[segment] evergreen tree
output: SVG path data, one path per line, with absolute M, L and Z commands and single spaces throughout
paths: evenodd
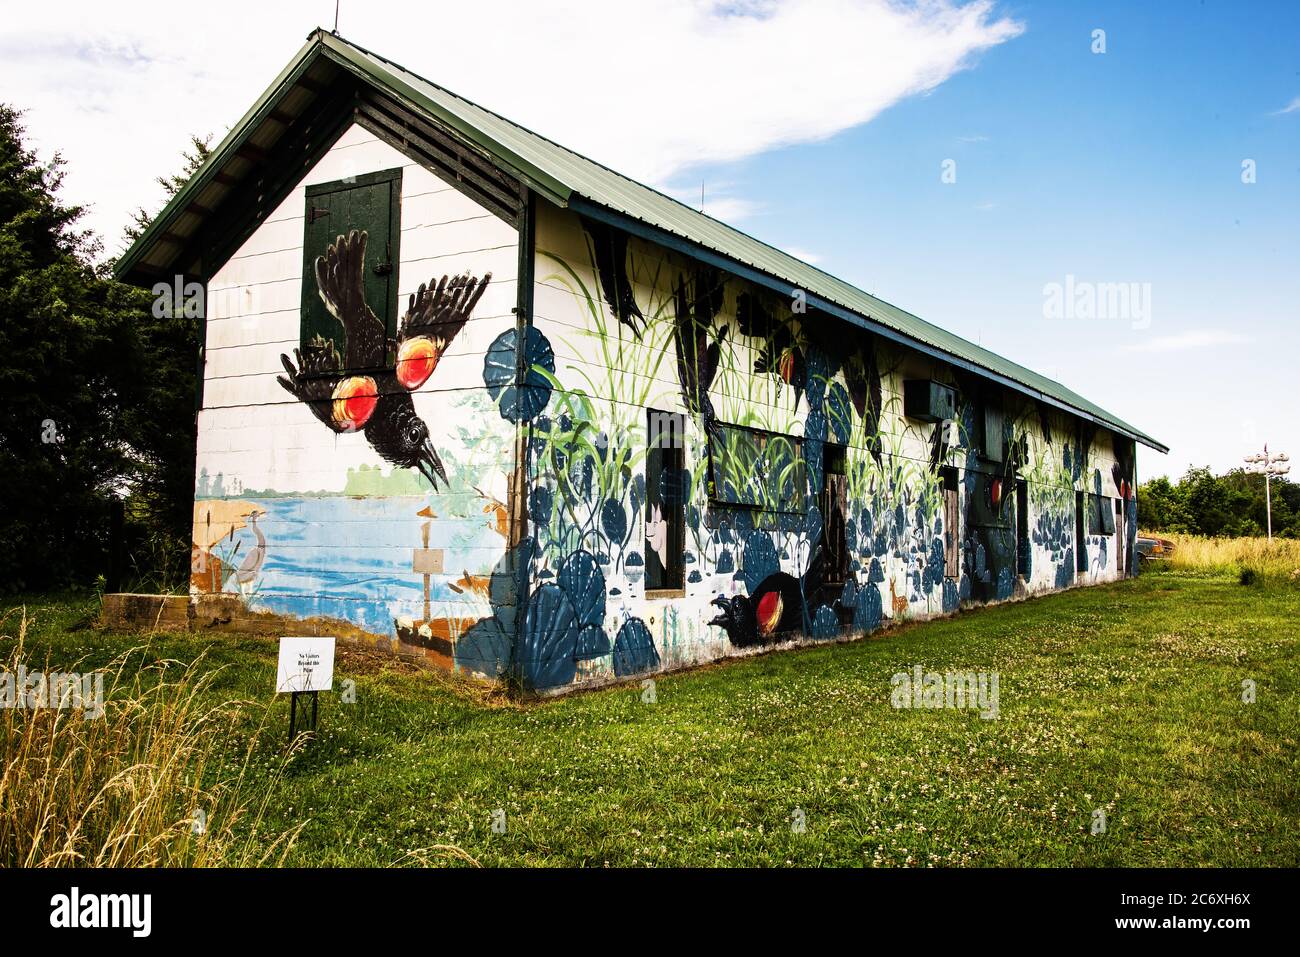
M 84 210 L 63 203 L 57 196 L 63 177 L 63 160 L 57 155 L 45 164 L 25 145 L 20 113 L 0 103 L 0 391 L 5 396 L 6 414 L 0 417 L 0 475 L 4 475 L 4 507 L 0 509 L 0 589 L 41 587 L 91 579 L 104 568 L 111 500 L 128 492 L 133 466 L 126 411 L 141 402 L 149 386 L 136 326 L 148 297 L 111 279 L 93 264 L 101 247 L 89 232 L 76 228 Z

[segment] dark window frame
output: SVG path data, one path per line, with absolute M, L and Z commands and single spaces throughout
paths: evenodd
M 680 474 L 685 474 L 685 415 L 647 407 L 647 419 L 645 473 L 646 490 L 644 519 L 648 523 L 654 507 L 658 506 L 668 523 L 666 547 L 669 561 L 661 565 L 657 554 L 650 547 L 648 534 L 644 540 L 646 587 L 646 598 L 680 597 L 685 594 L 685 521 L 686 503 L 681 486 L 676 491 L 679 501 L 666 501 L 662 494 L 662 475 L 664 469 L 673 468 Z M 661 444 L 666 433 L 668 437 L 667 445 Z M 670 426 L 666 431 L 661 427 L 666 423 Z
M 1088 535 L 1107 536 L 1114 535 L 1116 530 L 1113 498 L 1093 493 L 1088 495 Z
M 765 507 L 766 503 L 725 498 L 723 484 L 720 480 L 719 470 L 725 467 L 726 454 L 715 448 L 713 438 L 709 437 L 709 498 L 711 506 L 724 509 L 739 509 L 767 515 L 789 514 L 806 516 L 809 502 L 807 467 L 803 454 L 804 437 L 746 425 L 718 422 L 718 433 L 723 436 L 727 431 L 742 432 L 761 437 L 765 442 L 773 438 L 787 440 L 791 445 L 796 460 L 800 467 L 800 481 L 796 483 L 798 490 L 798 501 L 787 507 Z
M 962 551 L 960 530 L 961 512 L 961 495 L 960 476 L 956 467 L 943 466 L 940 471 L 944 513 L 944 577 L 949 580 L 959 580 L 961 571 L 961 555 Z
M 817 495 L 817 506 L 822 516 L 823 530 L 820 543 L 824 551 L 823 580 L 826 585 L 842 586 L 851 575 L 852 557 L 847 544 L 846 531 L 849 509 L 847 497 L 847 445 L 825 441 L 823 448 L 822 486 Z M 840 481 L 832 480 L 835 475 Z

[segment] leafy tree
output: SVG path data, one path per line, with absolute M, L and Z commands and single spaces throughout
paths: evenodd
M 0 418 L 0 475 L 5 475 L 5 500 L 0 512 L 0 589 L 38 588 L 88 582 L 108 568 L 110 517 L 120 508 L 126 515 L 127 570 L 152 586 L 181 584 L 187 576 L 195 457 L 195 391 L 201 319 L 182 311 L 153 310 L 152 294 L 114 281 L 101 258 L 102 244 L 88 231 L 77 228 L 84 210 L 59 200 L 64 164 L 59 154 L 45 164 L 27 147 L 20 112 L 0 103 L 0 390 L 6 398 L 6 415 Z M 182 173 L 158 181 L 171 195 L 208 156 L 207 140 L 195 137 L 183 155 Z M 126 234 L 130 241 L 150 218 L 141 209 Z
M 1138 516 L 1142 527 L 1157 530 L 1170 530 L 1185 523 L 1182 507 L 1182 501 L 1175 487 L 1167 477 L 1162 476 L 1139 485 L 1136 491 Z
M 101 247 L 89 232 L 76 228 L 84 210 L 62 203 L 57 196 L 63 177 L 63 161 L 58 155 L 44 164 L 25 145 L 20 113 L 0 103 L 0 390 L 6 398 L 6 414 L 0 418 L 0 474 L 5 476 L 4 507 L 0 509 L 0 588 L 39 587 L 90 579 L 105 566 L 109 515 L 115 499 L 128 490 L 133 464 L 127 412 L 143 400 L 148 380 L 136 326 L 147 298 L 138 291 L 114 282 L 93 263 Z
M 1141 484 L 1137 490 L 1138 518 L 1140 526 L 1145 529 L 1215 536 L 1259 536 L 1265 534 L 1267 523 L 1265 478 L 1261 475 L 1237 469 L 1215 477 L 1207 467 L 1191 467 L 1175 484 L 1163 477 Z M 1272 522 L 1274 535 L 1284 537 L 1300 537 L 1300 486 L 1285 479 L 1277 479 L 1272 482 Z

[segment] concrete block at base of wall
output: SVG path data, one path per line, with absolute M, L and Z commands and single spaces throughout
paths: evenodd
M 166 595 L 121 593 L 104 595 L 101 604 L 100 623 L 103 627 L 127 630 L 160 631 L 188 631 L 190 627 L 190 598 L 185 595 Z
M 243 635 L 259 635 L 269 637 L 319 635 L 333 636 L 342 644 L 357 648 L 394 653 L 424 663 L 424 656 L 403 649 L 394 638 L 367 632 L 346 621 L 323 617 L 302 619 L 249 610 L 239 596 L 228 594 L 207 594 L 198 596 L 116 593 L 103 595 L 99 620 L 100 627 L 131 631 L 162 631 Z
M 368 632 L 346 621 L 325 617 L 300 618 L 262 611 L 249 610 L 239 596 L 230 594 L 200 594 L 193 599 L 192 612 L 192 629 L 196 634 L 213 632 L 248 635 L 287 636 L 333 636 L 342 643 L 373 650 L 397 652 L 399 643 L 393 638 Z

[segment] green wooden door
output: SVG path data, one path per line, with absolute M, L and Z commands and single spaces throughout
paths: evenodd
M 364 231 L 368 236 L 364 276 L 366 303 L 385 324 L 390 338 L 396 335 L 400 214 L 401 169 L 396 169 L 308 187 L 306 191 L 302 304 L 301 309 L 301 342 L 307 344 L 317 337 L 333 341 L 340 354 L 345 354 L 342 326 L 327 310 L 320 297 L 315 274 L 315 262 L 339 236 L 354 230 Z

